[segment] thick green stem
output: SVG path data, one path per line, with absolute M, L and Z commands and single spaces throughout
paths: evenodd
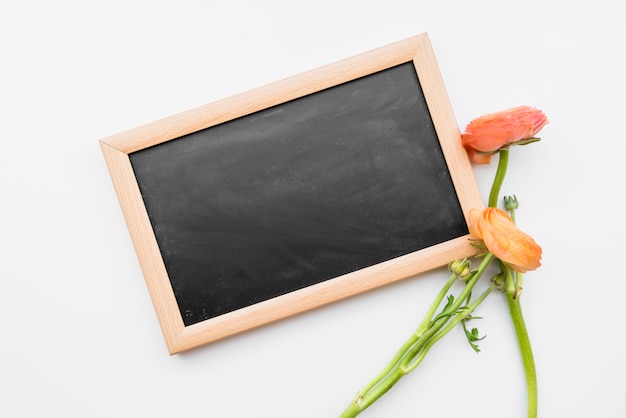
M 476 283 L 495 256 L 491 253 L 487 253 L 459 296 L 445 311 L 452 315 L 439 315 L 433 320 L 433 315 L 436 309 L 452 284 L 454 276 L 448 281 L 431 306 L 417 331 L 407 340 L 381 373 L 380 373 L 361 390 L 339 418 L 348 418 L 355 417 L 367 408 L 392 388 L 407 372 L 401 365 L 407 366 L 421 351 L 425 345 L 429 343 L 451 318 L 459 315 L 466 319 L 468 313 L 464 311 L 459 314 L 455 314 L 468 297 Z M 473 306 L 472 311 L 485 298 L 486 294 Z
M 492 284 L 477 300 L 463 310 L 463 312 L 455 317 L 448 325 L 430 339 L 418 355 L 410 364 L 402 365 L 404 374 L 407 374 L 418 366 L 424 358 L 432 346 L 449 332 L 462 321 L 468 318 L 485 298 L 496 288 Z
M 414 357 L 420 353 L 423 348 L 435 334 L 437 334 L 446 324 L 451 317 L 458 315 L 457 312 L 470 296 L 475 285 L 480 278 L 487 267 L 494 258 L 493 254 L 488 251 L 484 257 L 479 267 L 467 283 L 463 290 L 456 299 L 453 304 L 449 306 L 447 310 L 435 321 L 431 325 L 427 332 L 424 334 L 422 339 L 407 351 L 402 361 L 402 364 L 408 364 Z
M 437 296 L 426 313 L 421 324 L 418 327 L 414 333 L 403 345 L 397 352 L 384 369 L 361 390 L 360 394 L 366 394 L 375 386 L 385 378 L 396 366 L 406 353 L 408 349 L 414 345 L 428 327 L 437 309 L 440 305 L 446 294 L 458 277 L 453 273 Z
M 489 197 L 488 206 L 491 207 L 497 207 L 498 200 L 501 187 L 505 178 L 508 165 L 509 157 L 509 148 L 502 148 L 499 152 L 499 161 L 495 177 L 492 186 Z
M 505 292 L 506 297 L 517 338 L 521 354 L 526 379 L 528 403 L 528 418 L 536 418 L 538 406 L 537 395 L 537 383 L 536 372 L 533 354 L 527 330 L 523 316 L 521 307 L 520 300 L 514 293 Z
M 513 272 L 501 262 L 501 268 L 507 273 L 505 295 L 516 334 L 526 378 L 528 405 L 528 418 L 536 418 L 537 414 L 537 388 L 535 364 L 531 346 L 521 309 L 520 298 L 522 290 L 523 277 L 521 273 Z M 488 207 L 497 207 L 500 190 L 504 180 L 508 166 L 509 154 L 508 148 L 502 148 L 499 152 L 499 163 L 489 197 Z M 505 197 L 505 206 L 508 210 L 514 223 L 515 223 L 515 209 L 517 206 L 517 200 L 514 195 L 508 205 Z

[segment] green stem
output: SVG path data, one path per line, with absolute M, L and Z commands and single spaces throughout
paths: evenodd
M 466 319 L 491 292 L 496 289 L 495 285 L 491 285 L 478 299 L 464 309 L 462 313 L 458 315 L 444 328 L 430 339 L 414 360 L 410 364 L 402 365 L 403 371 L 406 375 L 418 366 L 424 358 L 432 346 L 449 332 L 462 321 Z
M 466 286 L 453 303 L 444 314 L 449 312 L 453 313 L 458 311 L 461 306 L 468 298 L 477 282 L 480 278 L 487 267 L 494 258 L 493 254 L 488 251 L 484 257 L 479 267 L 466 284 Z M 439 319 L 432 324 L 427 332 L 422 336 L 425 337 L 407 351 L 402 362 L 404 365 L 411 361 L 414 357 L 420 353 L 423 348 L 435 334 L 439 332 L 453 315 L 442 315 Z
M 520 299 L 515 297 L 515 293 L 505 292 L 506 297 L 517 338 L 521 354 L 526 379 L 528 402 L 528 418 L 537 418 L 537 383 L 536 372 L 533 354 L 527 330 L 521 308 Z
M 515 299 L 519 299 L 521 295 L 523 288 L 523 274 L 516 271 L 515 276 L 516 277 L 515 284 L 515 291 L 513 295 L 514 300 Z
M 355 417 L 384 395 L 388 391 L 407 373 L 400 365 L 410 363 L 413 358 L 420 353 L 422 349 L 445 325 L 453 315 L 441 315 L 432 322 L 432 317 L 436 309 L 454 281 L 454 274 L 444 287 L 435 300 L 418 329 L 405 343 L 383 370 L 359 392 L 339 418 L 346 418 Z M 492 253 L 487 253 L 459 296 L 451 306 L 447 308 L 446 312 L 456 312 L 467 298 L 477 281 L 494 257 Z M 464 311 L 460 314 L 464 319 L 467 315 Z
M 448 291 L 457 279 L 457 275 L 453 274 L 448 281 L 441 290 L 431 305 L 429 309 L 425 315 L 422 322 L 417 329 L 414 335 L 418 337 L 422 335 L 429 326 L 432 319 L 437 309 L 440 305 L 443 299 Z
M 402 346 L 382 371 L 373 379 L 360 391 L 358 396 L 366 394 L 389 374 L 394 369 L 396 365 L 403 357 L 408 349 L 414 345 L 416 341 L 420 338 L 429 325 L 431 320 L 446 294 L 458 277 L 453 273 L 433 302 L 425 315 L 423 320 L 414 333 Z
M 499 196 L 500 190 L 504 180 L 506 173 L 508 165 L 509 157 L 509 148 L 502 148 L 499 152 L 499 161 L 495 177 L 492 186 L 489 197 L 488 206 L 491 207 L 497 207 Z

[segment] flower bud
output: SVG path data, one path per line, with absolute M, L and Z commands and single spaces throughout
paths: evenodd
M 467 280 L 471 274 L 470 261 L 466 258 L 459 260 L 451 261 L 448 265 L 449 270 L 454 274 L 458 276 L 463 281 Z
M 495 275 L 491 278 L 491 282 L 495 285 L 496 289 L 501 291 L 504 290 L 506 282 L 506 275 L 504 272 L 500 272 L 500 273 Z
M 519 207 L 519 203 L 516 196 L 514 195 L 512 196 L 505 196 L 504 199 L 504 206 L 507 211 L 510 211 L 515 210 Z

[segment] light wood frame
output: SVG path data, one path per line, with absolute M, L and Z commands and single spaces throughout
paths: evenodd
M 446 264 L 450 261 L 477 253 L 465 236 L 314 285 L 189 326 L 184 325 L 152 227 L 129 158 L 129 154 L 264 109 L 404 63 L 413 62 L 466 220 L 470 208 L 484 207 L 469 161 L 460 141 L 460 135 L 429 40 L 428 35 L 424 33 L 329 65 L 121 133 L 100 140 L 101 148 L 110 173 L 169 352 L 173 354 L 354 295 Z

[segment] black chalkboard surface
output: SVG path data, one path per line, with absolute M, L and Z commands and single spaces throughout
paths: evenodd
M 186 326 L 338 276 L 465 235 L 468 231 L 413 64 L 407 63 L 228 122 L 190 134 L 182 138 L 133 153 L 129 156 Z
M 425 34 L 301 76 L 280 91 L 297 92 L 268 105 L 258 92 L 243 96 L 244 102 L 262 101 L 257 107 L 233 116 L 229 102 L 102 141 L 102 146 L 114 180 L 171 353 L 177 352 L 447 263 L 451 258 L 473 252 L 467 241 L 468 232 L 465 209 L 481 205 L 469 166 L 449 113 L 442 118 L 433 111 L 433 103 L 445 104 L 440 87 L 423 87 L 432 81 L 421 68 L 433 68 Z M 368 65 L 367 71 L 346 76 L 340 69 L 382 56 L 386 62 Z M 123 155 L 123 180 L 118 180 L 113 148 Z M 157 138 L 146 142 L 146 132 Z M 452 138 L 442 142 L 442 133 Z

